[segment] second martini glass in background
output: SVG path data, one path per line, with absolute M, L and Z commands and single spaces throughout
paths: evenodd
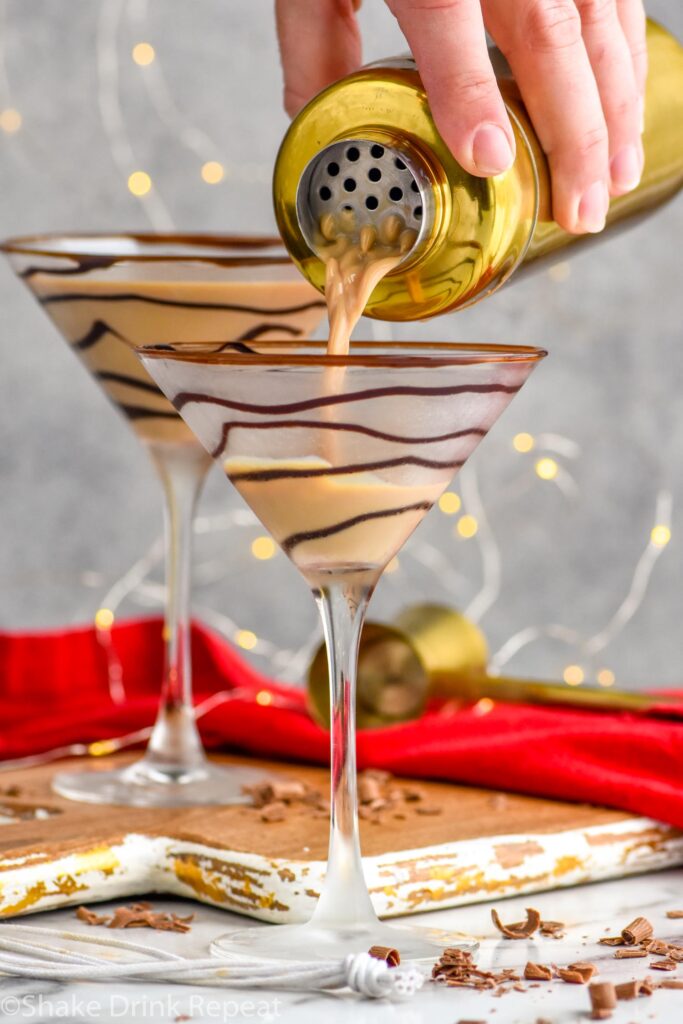
M 242 357 L 207 346 L 178 343 L 140 352 L 144 365 L 310 585 L 320 610 L 326 640 L 331 692 L 331 826 L 327 873 L 313 918 L 307 924 L 243 930 L 218 939 L 212 947 L 217 954 L 296 960 L 337 957 L 378 944 L 397 947 L 405 958 L 428 958 L 445 945 L 464 945 L 458 938 L 435 929 L 390 926 L 377 920 L 363 877 L 358 828 L 355 747 L 355 686 L 359 639 L 367 605 L 382 572 L 519 389 L 544 353 L 537 349 L 488 346 L 355 344 L 349 356 L 326 356 L 324 344 L 288 342 Z
M 145 755 L 124 770 L 64 772 L 55 777 L 54 788 L 66 797 L 83 801 L 151 806 L 234 803 L 243 800 L 242 786 L 263 777 L 251 769 L 213 767 L 205 756 L 193 713 L 189 640 L 189 607 L 191 540 L 194 508 L 211 461 L 192 433 L 143 368 L 134 351 L 136 345 L 211 337 L 232 350 L 244 351 L 264 339 L 305 337 L 321 320 L 325 305 L 311 286 L 301 278 L 277 239 L 249 237 L 130 235 L 53 235 L 11 239 L 2 246 L 14 269 L 58 327 L 73 350 L 125 418 L 150 455 L 163 486 L 166 500 L 166 558 L 167 600 L 164 630 L 165 660 L 159 713 Z

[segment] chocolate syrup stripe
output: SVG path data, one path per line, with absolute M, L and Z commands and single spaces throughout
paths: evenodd
M 98 380 L 104 383 L 113 383 L 147 392 L 159 398 L 164 398 L 163 394 L 155 384 L 149 381 L 123 374 L 111 371 L 99 370 L 95 370 L 92 375 Z M 174 416 L 179 415 L 174 412 Z
M 454 440 L 470 436 L 475 437 L 484 437 L 488 431 L 483 428 L 470 428 L 439 435 L 418 437 L 395 435 L 358 424 L 342 422 L 326 422 L 319 420 L 285 420 L 276 419 L 258 422 L 247 420 L 235 420 L 226 422 L 222 425 L 221 440 L 211 453 L 213 458 L 218 458 L 226 449 L 230 431 L 234 429 L 263 430 L 302 429 L 325 430 L 356 433 L 380 440 L 400 444 L 422 445 Z
M 232 349 L 236 351 L 242 351 L 246 354 L 254 354 L 254 350 L 244 343 L 252 340 L 256 340 L 265 334 L 275 331 L 297 338 L 303 334 L 303 330 L 288 324 L 276 322 L 274 323 L 262 322 L 249 329 L 234 339 L 227 341 L 214 351 L 219 352 Z M 82 351 L 89 349 L 99 342 L 104 336 L 110 335 L 126 344 L 132 348 L 136 347 L 131 341 L 103 320 L 97 318 L 84 336 L 70 343 L 72 348 Z M 170 345 L 168 351 L 173 351 Z
M 117 408 L 130 420 L 151 419 L 156 418 L 169 419 L 177 421 L 179 416 L 173 411 L 161 410 L 152 409 L 148 407 L 125 404 L 112 399 Z
M 114 265 L 122 257 L 108 257 L 90 256 L 83 258 L 69 255 L 68 257 L 61 256 L 77 262 L 75 266 L 63 267 L 44 267 L 31 265 L 20 272 L 18 276 L 24 280 L 28 280 L 35 275 L 56 276 L 70 276 L 87 273 L 96 269 L 107 269 Z
M 359 515 L 324 528 L 290 535 L 281 544 L 282 549 L 288 554 L 297 546 L 306 542 L 326 538 L 345 531 L 367 521 L 398 516 L 414 511 L 429 511 L 433 503 L 428 501 L 417 503 L 396 508 L 380 510 Z
M 285 404 L 273 405 L 264 405 L 240 402 L 212 396 L 199 392 L 179 392 L 172 400 L 175 407 L 180 411 L 188 404 L 210 404 L 243 412 L 256 413 L 287 414 L 334 405 L 352 403 L 373 399 L 407 395 L 424 396 L 453 396 L 465 394 L 516 394 L 523 385 L 483 384 L 436 387 L 401 386 L 380 388 L 374 388 L 337 394 Z
M 108 334 L 129 345 L 131 344 L 126 338 L 104 321 L 96 319 L 88 331 L 81 338 L 71 342 L 72 347 L 80 351 L 86 350 L 92 347 L 104 337 Z
M 462 467 L 465 460 L 446 461 L 425 459 L 415 456 L 405 456 L 391 459 L 362 463 L 356 463 L 333 466 L 303 468 L 251 470 L 242 472 L 228 472 L 230 480 L 236 485 L 242 482 L 262 483 L 282 480 L 316 478 L 356 474 L 411 465 L 429 469 L 453 471 Z
M 74 292 L 41 296 L 35 296 L 41 304 L 46 305 L 68 302 L 95 302 L 99 303 L 138 302 L 175 308 L 216 310 L 257 315 L 288 315 L 325 307 L 325 303 L 320 300 L 289 307 L 258 307 L 229 303 L 193 302 L 150 296 L 139 295 L 133 292 L 107 294 L 99 292 L 95 294 Z

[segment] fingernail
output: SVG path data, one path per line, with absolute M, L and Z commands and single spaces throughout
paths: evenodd
M 514 156 L 509 140 L 502 128 L 494 124 L 488 124 L 480 127 L 476 132 L 473 139 L 472 151 L 473 159 L 478 171 L 485 175 L 493 175 L 501 173 L 509 168 L 513 160 Z
M 578 216 L 579 226 L 584 232 L 596 233 L 603 229 L 609 204 L 609 197 L 607 187 L 603 181 L 597 181 L 588 188 L 581 198 L 578 209 Z
M 635 145 L 627 145 L 618 152 L 612 159 L 610 163 L 610 170 L 611 182 L 614 187 L 624 192 L 630 191 L 636 187 L 640 180 L 642 168 L 638 151 Z

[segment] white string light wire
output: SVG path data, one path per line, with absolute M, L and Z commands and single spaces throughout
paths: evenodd
M 206 982 L 231 988 L 253 987 L 264 983 L 268 988 L 310 992 L 346 988 L 369 998 L 383 998 L 398 1001 L 410 998 L 422 987 L 426 975 L 416 967 L 389 967 L 386 962 L 372 957 L 366 952 L 351 954 L 341 960 L 284 964 L 273 961 L 266 963 L 246 959 L 222 960 L 215 957 L 188 958 L 137 943 L 61 930 L 13 923 L 0 927 L 0 971 L 8 975 L 48 980 L 110 981 L 114 979 L 146 980 L 176 983 Z M 141 954 L 146 958 L 113 961 L 108 957 L 91 956 L 46 944 L 46 938 L 79 942 L 108 949 L 113 948 L 129 954 Z M 31 941 L 30 937 L 38 937 L 41 941 Z

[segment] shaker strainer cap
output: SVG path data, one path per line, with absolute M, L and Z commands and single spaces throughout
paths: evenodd
M 297 215 L 304 238 L 313 251 L 317 252 L 326 240 L 321 231 L 321 223 L 331 223 L 330 216 L 344 224 L 344 234 L 355 242 L 360 242 L 360 231 L 366 226 L 374 229 L 383 243 L 392 245 L 406 258 L 418 248 L 431 229 L 434 217 L 434 202 L 431 182 L 426 172 L 416 161 L 414 154 L 367 139 L 345 139 L 325 147 L 310 160 L 301 177 L 297 192 Z M 387 233 L 386 228 L 389 223 L 396 229 Z

